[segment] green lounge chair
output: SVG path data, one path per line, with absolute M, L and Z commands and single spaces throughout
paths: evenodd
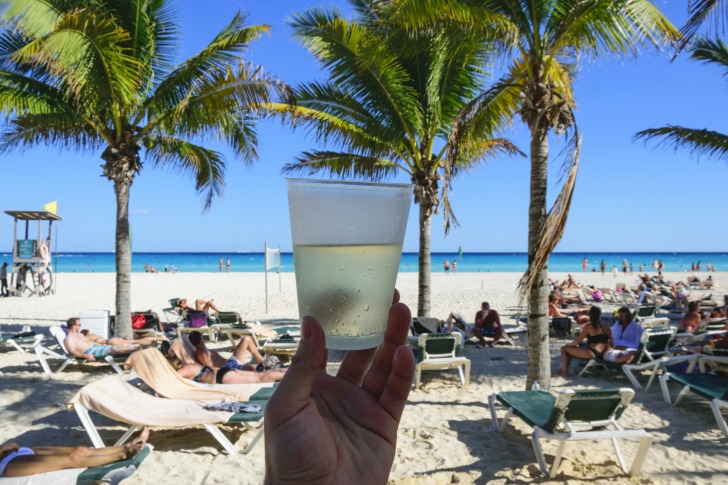
M 634 395 L 634 390 L 627 388 L 619 389 L 589 390 L 567 390 L 556 396 L 546 391 L 538 390 L 495 393 L 488 398 L 493 430 L 502 433 L 510 417 L 513 413 L 534 428 L 531 438 L 535 455 L 542 472 L 552 478 L 556 475 L 563 453 L 566 441 L 610 439 L 613 443 L 619 464 L 623 471 L 632 475 L 639 474 L 653 438 L 642 429 L 632 430 L 625 430 L 617 422 Z M 640 446 L 628 471 L 617 442 L 618 438 L 636 438 L 640 440 Z M 539 439 L 560 441 L 552 467 L 549 470 Z M 508 409 L 499 425 L 495 407 L 497 401 Z
M 660 377 L 660 383 L 664 401 L 668 404 L 676 405 L 690 392 L 709 400 L 711 409 L 721 432 L 724 436 L 728 437 L 728 425 L 721 412 L 721 408 L 728 408 L 728 378 L 713 373 L 667 372 Z M 701 369 L 705 371 L 705 364 L 712 362 L 728 364 L 728 357 L 704 355 L 698 359 Z M 683 386 L 673 404 L 667 385 L 668 381 L 673 381 Z
M 669 355 L 669 349 L 671 341 L 675 338 L 676 328 L 668 328 L 660 327 L 656 328 L 647 328 L 642 335 L 640 343 L 635 358 L 629 363 L 619 363 L 606 361 L 600 357 L 594 359 L 590 359 L 579 374 L 581 377 L 587 369 L 595 365 L 599 365 L 609 369 L 621 369 L 635 388 L 642 389 L 642 386 L 637 379 L 635 372 L 641 372 L 647 370 L 652 370 L 652 374 L 649 379 L 645 389 L 649 388 L 660 370 L 665 364 L 676 363 L 676 362 L 661 358 Z
M 148 444 L 132 458 L 94 467 L 84 468 L 65 469 L 35 474 L 31 476 L 8 478 L 10 477 L 0 477 L 0 484 L 12 484 L 29 483 L 38 484 L 42 483 L 51 484 L 62 484 L 75 483 L 79 485 L 94 484 L 117 484 L 133 475 L 143 462 L 150 454 L 153 449 L 152 445 Z
M 22 348 L 21 345 L 30 345 L 32 349 L 41 343 L 43 339 L 43 335 L 32 332 L 23 332 L 19 334 L 7 335 L 0 335 L 0 347 L 3 347 L 7 346 L 12 347 L 24 354 L 26 350 Z
M 460 333 L 455 332 L 448 334 L 438 334 L 430 333 L 420 334 L 417 338 L 417 344 L 414 350 L 416 359 L 415 385 L 415 389 L 419 388 L 421 380 L 421 374 L 423 370 L 443 370 L 457 368 L 462 383 L 465 387 L 469 385 L 471 361 L 468 358 L 456 356 L 456 352 L 460 347 L 462 336 Z

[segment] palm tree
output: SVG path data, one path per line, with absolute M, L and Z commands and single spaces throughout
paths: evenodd
M 246 164 L 256 159 L 257 140 L 252 117 L 256 106 L 273 98 L 273 92 L 285 92 L 282 85 L 258 74 L 258 70 L 243 63 L 240 55 L 252 41 L 268 30 L 267 26 L 244 26 L 244 18 L 239 14 L 199 53 L 175 67 L 172 63 L 178 34 L 171 2 L 166 0 L 123 0 L 100 2 L 92 0 L 5 0 L 1 17 L 4 29 L 0 34 L 0 105 L 6 116 L 6 129 L 0 136 L 2 150 L 34 146 L 40 143 L 89 152 L 102 149 L 103 173 L 113 184 L 117 202 L 116 225 L 116 295 L 117 335 L 131 337 L 129 194 L 134 179 L 143 167 L 142 151 L 154 166 L 177 169 L 193 175 L 197 192 L 204 195 L 204 210 L 224 189 L 225 159 L 221 154 L 198 143 L 210 138 L 223 139 Z
M 644 130 L 637 133 L 635 138 L 645 140 L 660 140 L 663 145 L 671 146 L 675 149 L 686 148 L 697 154 L 702 154 L 728 161 L 728 135 L 706 129 L 695 129 L 672 125 Z M 720 40 L 714 40 L 700 39 L 691 46 L 691 58 L 721 67 L 724 71 L 724 75 L 728 76 L 728 45 Z
M 459 135 L 474 117 L 481 117 L 483 111 L 503 111 L 519 115 L 530 131 L 530 156 L 531 164 L 528 251 L 528 269 L 521 281 L 521 289 L 527 300 L 529 317 L 527 387 L 537 380 L 545 388 L 550 387 L 550 360 L 548 342 L 548 258 L 563 234 L 576 180 L 581 140 L 574 113 L 576 105 L 572 81 L 581 60 L 609 55 L 636 55 L 640 46 L 658 46 L 677 37 L 677 31 L 651 2 L 644 0 L 392 0 L 390 16 L 400 23 L 421 26 L 444 20 L 455 22 L 487 43 L 493 43 L 485 34 L 497 27 L 504 35 L 497 46 L 500 59 L 505 59 L 504 75 L 493 87 L 472 100 L 459 116 L 450 142 L 453 156 L 458 154 Z M 547 209 L 547 172 L 550 134 L 565 134 L 568 150 L 564 170 L 564 183 L 552 207 Z
M 316 8 L 293 16 L 290 22 L 295 34 L 329 72 L 331 78 L 326 82 L 312 82 L 295 88 L 296 109 L 290 110 L 283 105 L 269 107 L 274 112 L 290 120 L 294 126 L 305 125 L 328 149 L 307 151 L 285 166 L 283 172 L 327 173 L 332 176 L 381 180 L 403 171 L 414 184 L 414 199 L 419 208 L 419 268 L 418 315 L 428 317 L 430 309 L 430 247 L 431 217 L 442 204 L 445 218 L 445 231 L 457 223 L 449 202 L 449 192 L 453 179 L 461 170 L 471 167 L 488 156 L 504 153 L 520 153 L 508 141 L 490 136 L 507 120 L 476 119 L 465 135 L 460 157 L 450 161 L 446 159 L 446 137 L 455 116 L 467 100 L 477 92 L 483 48 L 468 42 L 454 30 L 425 30 L 411 34 L 401 30 L 388 29 L 373 1 L 351 1 L 359 16 L 354 20 L 346 20 L 335 10 L 328 11 Z

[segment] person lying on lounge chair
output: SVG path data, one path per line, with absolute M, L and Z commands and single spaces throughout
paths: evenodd
M 149 430 L 146 426 L 135 440 L 122 446 L 106 447 L 98 449 L 78 446 L 74 447 L 60 447 L 50 446 L 30 448 L 22 447 L 12 441 L 8 441 L 0 445 L 0 477 L 21 477 L 54 471 L 75 468 L 87 468 L 99 466 L 134 457 L 144 448 L 149 435 Z
M 70 318 L 67 322 L 67 334 L 64 343 L 66 349 L 72 356 L 85 359 L 92 363 L 98 358 L 102 359 L 109 355 L 126 355 L 143 348 L 143 346 L 138 344 L 128 345 L 106 345 L 98 344 L 93 341 L 88 339 L 80 333 L 80 319 L 76 318 Z
M 217 369 L 201 364 L 184 364 L 176 371 L 183 377 L 200 383 L 213 384 L 238 384 L 275 382 L 283 378 L 287 369 L 285 368 L 273 368 L 259 372 L 252 370 L 243 370 L 232 367 L 224 367 Z
M 212 310 L 219 313 L 219 310 L 214 303 L 213 299 L 207 300 L 199 299 L 195 300 L 195 306 L 196 307 L 192 308 L 188 305 L 186 297 L 178 300 L 177 305 L 177 310 L 181 313 L 185 313 L 190 310 L 204 311 L 209 313 L 211 309 Z
M 155 346 L 164 341 L 169 340 L 165 337 L 146 337 L 138 339 L 130 340 L 119 337 L 112 337 L 107 339 L 99 335 L 93 334 L 87 329 L 83 329 L 79 331 L 85 338 L 99 345 L 110 345 L 114 346 L 123 345 L 132 345 Z

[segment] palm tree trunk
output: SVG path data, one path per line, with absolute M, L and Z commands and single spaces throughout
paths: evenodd
M 419 245 L 418 266 L 419 270 L 418 301 L 418 309 L 417 316 L 430 316 L 431 290 L 431 267 L 430 238 L 431 214 L 431 203 L 425 200 L 419 202 Z
M 544 389 L 549 389 L 551 376 L 550 367 L 549 333 L 548 316 L 548 271 L 546 267 L 538 273 L 535 284 L 529 291 L 528 300 L 529 317 L 528 322 L 528 364 L 526 388 L 530 389 L 534 381 L 538 381 L 540 386 Z M 547 210 L 546 202 L 547 186 L 548 144 L 547 130 L 531 126 L 531 139 L 530 143 L 531 165 L 529 221 L 528 248 L 529 265 L 537 249 L 541 236 L 541 232 L 546 220 Z
M 117 205 L 116 224 L 116 305 L 115 334 L 126 339 L 132 339 L 130 290 L 131 286 L 131 245 L 129 219 L 129 199 L 130 183 L 120 182 L 115 182 L 114 187 Z

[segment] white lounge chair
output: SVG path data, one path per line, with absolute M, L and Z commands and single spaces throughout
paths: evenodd
M 460 346 L 462 335 L 456 332 L 449 334 L 440 334 L 430 333 L 422 334 L 417 337 L 417 344 L 415 348 L 416 358 L 415 389 L 419 388 L 421 380 L 421 373 L 425 370 L 444 370 L 457 368 L 462 383 L 465 387 L 469 385 L 471 361 L 468 358 L 456 356 L 456 352 Z
M 88 362 L 86 359 L 77 358 L 69 354 L 64 344 L 66 333 L 60 326 L 51 326 L 48 331 L 54 339 L 61 352 L 57 352 L 44 346 L 39 343 L 33 346 L 32 350 L 36 353 L 40 364 L 46 374 L 53 375 L 46 357 L 51 357 L 64 360 L 61 366 L 57 369 L 55 373 L 61 373 L 68 365 Z M 114 356 L 108 355 L 104 359 L 118 374 L 124 373 L 114 360 Z
M 114 446 L 120 446 L 125 442 L 137 431 L 144 426 L 155 427 L 184 428 L 202 426 L 231 454 L 239 453 L 236 447 L 216 425 L 240 423 L 250 429 L 256 429 L 256 434 L 241 453 L 246 454 L 251 450 L 262 436 L 263 412 L 251 413 L 236 413 L 221 411 L 213 411 L 204 409 L 205 404 L 200 401 L 162 398 L 153 396 L 138 389 L 118 376 L 109 376 L 85 386 L 73 397 L 68 407 L 75 410 L 94 446 L 99 448 L 105 445 L 88 412 L 93 411 L 109 418 L 129 425 L 129 429 L 115 442 Z M 264 407 L 269 397 L 269 388 L 260 390 L 265 394 L 265 398 L 259 400 L 252 396 L 248 403 Z

